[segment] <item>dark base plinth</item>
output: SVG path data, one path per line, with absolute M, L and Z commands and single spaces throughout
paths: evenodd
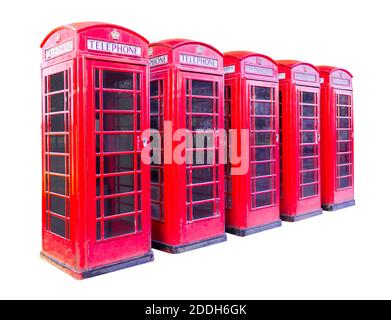
M 319 215 L 320 215 L 324 212 L 322 210 L 318 210 L 316 211 L 304 214 L 294 216 L 284 215 L 285 214 L 280 215 L 281 219 L 286 222 L 295 222 L 303 220 L 309 218 Z
M 322 209 L 326 211 L 334 211 L 349 207 L 355 205 L 355 200 L 352 200 L 337 204 L 326 204 L 322 205 Z
M 190 243 L 182 245 L 170 245 L 157 241 L 152 241 L 152 247 L 155 249 L 161 250 L 170 253 L 176 254 L 208 246 L 216 244 L 223 242 L 227 240 L 226 234 L 224 234 L 219 236 L 200 241 Z
M 241 229 L 233 227 L 226 227 L 227 232 L 238 236 L 243 237 L 257 233 L 271 229 L 278 227 L 280 227 L 282 224 L 280 220 L 277 221 L 269 224 L 258 226 L 253 227 L 245 229 Z
M 89 278 L 108 273 L 127 268 L 150 262 L 154 260 L 154 257 L 152 251 L 142 256 L 107 265 L 105 265 L 81 272 L 72 268 L 41 252 L 41 256 L 42 258 L 63 271 L 69 274 L 75 278 L 79 280 Z

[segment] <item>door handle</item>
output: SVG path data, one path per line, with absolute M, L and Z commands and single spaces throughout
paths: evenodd
M 276 143 L 279 143 L 279 135 L 277 132 L 276 137 Z
M 320 137 L 321 139 L 320 133 L 316 133 L 316 143 L 318 144 L 320 141 Z

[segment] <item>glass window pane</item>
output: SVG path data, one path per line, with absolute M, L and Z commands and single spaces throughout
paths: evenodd
M 302 191 L 302 197 L 307 197 L 312 196 L 317 194 L 317 185 L 315 184 L 311 184 L 313 185 L 306 185 L 301 187 Z
M 302 119 L 302 129 L 305 130 L 315 130 L 315 119 Z
M 340 154 L 342 155 L 338 155 L 338 164 L 341 164 L 350 163 L 350 154 Z
M 66 224 L 65 220 L 55 216 L 51 215 L 50 216 L 50 230 L 51 232 L 64 238 L 65 238 L 66 234 Z
M 213 132 L 205 132 L 201 131 L 203 132 L 198 132 L 193 134 L 193 147 L 196 148 L 213 148 L 214 146 L 214 140 L 215 136 Z
M 100 144 L 100 140 L 101 136 L 100 134 L 96 134 L 96 152 L 97 154 L 101 152 Z
M 67 131 L 65 129 L 64 114 L 58 114 L 54 115 L 51 115 L 47 118 L 49 118 L 50 125 L 49 132 L 63 132 Z
M 197 204 L 193 204 L 193 220 L 196 220 L 205 218 L 210 217 L 214 215 L 214 203 L 212 202 L 206 202 L 208 203 Z
M 339 118 L 338 121 L 338 127 L 341 128 L 348 128 L 350 127 L 349 122 L 350 122 L 348 118 Z
M 53 92 L 61 90 L 64 90 L 64 73 L 63 71 L 58 73 L 50 75 L 49 78 L 49 92 Z
M 300 142 L 305 143 L 315 143 L 315 133 L 313 132 L 302 132 L 302 141 Z
M 134 128 L 134 118 L 133 114 L 103 114 L 103 130 L 106 131 L 132 131 Z
M 255 192 L 260 192 L 269 190 L 273 189 L 273 178 L 269 177 L 271 178 L 264 178 L 256 179 L 255 184 Z
M 151 116 L 150 119 L 150 125 L 151 129 L 154 129 L 159 131 L 159 116 Z
M 301 145 L 302 152 L 302 156 L 311 156 L 316 155 L 316 146 L 314 145 L 303 145 L 302 147 Z
M 49 156 L 49 164 L 50 172 L 64 174 L 66 173 L 66 157 L 64 156 Z
M 142 106 L 141 103 L 142 105 L 141 100 L 141 96 L 139 92 L 136 96 L 137 111 L 140 111 Z
M 133 171 L 134 169 L 134 155 L 132 154 L 122 154 L 120 155 L 104 156 L 104 173 L 109 173 L 124 172 Z
M 224 95 L 226 99 L 231 99 L 231 86 L 225 86 L 224 89 Z
M 102 179 L 98 178 L 96 180 L 96 196 L 100 196 L 101 194 L 101 180 Z
M 134 211 L 134 197 L 135 196 L 131 195 L 130 196 L 126 196 L 110 198 L 104 199 L 104 215 L 107 216 L 111 216 L 119 214 L 129 213 Z
M 192 174 L 192 183 L 195 184 L 209 182 L 214 181 L 213 176 L 213 168 L 204 168 L 202 169 L 193 169 Z
M 254 164 L 253 167 L 254 172 L 255 176 L 260 176 L 271 175 L 273 172 L 273 164 L 271 163 L 261 163 L 257 164 Z
M 97 200 L 96 203 L 96 217 L 99 218 L 101 217 L 101 200 Z
M 102 136 L 104 137 L 103 145 L 104 151 L 105 152 L 116 152 L 133 151 L 134 147 L 133 134 L 106 134 Z
M 213 113 L 213 99 L 205 98 L 193 98 L 192 101 L 192 112 L 195 113 Z
M 100 86 L 100 78 L 99 71 L 100 73 L 99 69 L 96 69 L 95 72 L 94 76 L 95 78 L 95 88 L 99 88 Z
M 308 172 L 303 172 L 302 175 L 302 182 L 303 184 L 315 182 L 317 181 L 316 174 L 316 172 L 315 171 L 312 171 Z
M 49 197 L 49 202 L 50 206 L 49 208 L 50 212 L 58 214 L 64 216 L 66 216 L 66 200 L 65 198 L 61 198 L 53 195 L 48 195 Z
M 151 182 L 154 183 L 160 183 L 160 170 L 157 168 L 151 168 Z
M 136 90 L 140 90 L 140 85 L 141 83 L 140 78 L 141 80 L 141 75 L 140 73 L 136 73 Z
M 350 149 L 350 142 L 339 142 L 338 145 L 338 152 L 348 152 L 352 151 Z
M 96 113 L 95 116 L 95 131 L 98 132 L 100 131 L 100 113 Z
M 339 109 L 338 115 L 344 117 L 350 116 L 349 112 L 350 110 L 350 108 L 346 106 L 338 106 L 338 111 Z
M 151 214 L 153 219 L 160 219 L 160 211 L 161 207 L 160 205 L 155 203 L 151 203 Z
M 268 192 L 266 193 L 256 194 L 255 197 L 255 203 L 256 207 L 260 207 L 267 206 L 272 204 L 272 192 Z
M 271 148 L 256 148 L 255 151 L 255 161 L 261 161 L 270 160 L 273 158 L 272 155 Z
M 48 137 L 49 141 L 49 149 L 48 151 L 55 153 L 65 153 L 66 151 L 65 147 L 66 143 L 66 136 L 62 135 L 56 136 L 58 135 L 54 136 L 50 136 Z
M 152 185 L 151 188 L 151 199 L 156 201 L 160 201 L 160 187 Z
M 153 114 L 158 114 L 159 112 L 159 99 L 157 98 L 154 98 L 150 99 L 150 113 Z
M 192 130 L 201 129 L 213 129 L 213 117 L 203 116 L 193 116 L 192 119 Z
M 135 232 L 135 217 L 133 216 L 126 216 L 105 221 L 104 224 L 104 237 L 105 239 L 133 233 Z
M 261 87 L 255 86 L 254 92 L 256 101 L 257 100 L 271 100 L 271 88 L 263 87 Z
M 350 131 L 348 130 L 338 130 L 338 140 L 349 140 L 350 138 Z
M 114 89 L 119 89 L 132 90 L 133 88 L 133 74 L 129 72 L 121 72 L 115 71 L 103 70 L 103 88 Z
M 57 112 L 64 111 L 65 102 L 64 97 L 64 93 L 59 93 L 57 94 L 56 94 L 49 96 L 50 106 L 50 111 L 48 112 Z
M 255 118 L 255 130 L 271 130 L 272 128 L 272 119 L 274 118 Z
M 142 198 L 141 194 L 138 194 L 136 195 L 137 197 L 138 211 L 141 211 L 142 209 Z M 163 191 L 162 193 L 162 198 L 163 196 Z M 163 214 L 163 209 L 161 213 Z
M 96 225 L 96 239 L 97 241 L 101 240 L 101 222 L 97 222 Z
M 212 150 L 198 150 L 196 151 L 188 151 L 187 153 L 188 155 L 192 153 L 193 157 L 193 166 L 198 165 L 203 165 L 214 164 L 214 158 L 215 152 Z
M 315 114 L 315 106 L 313 105 L 302 105 L 302 116 L 307 117 L 313 117 L 317 116 Z
M 197 80 L 192 80 L 192 95 L 209 96 L 213 96 L 213 82 L 209 81 Z
M 104 179 L 104 193 L 105 195 L 116 194 L 125 193 L 134 191 L 134 176 L 132 175 L 122 175 L 118 176 L 106 177 Z
M 268 132 L 269 133 L 265 133 L 261 132 L 263 133 L 254 133 L 254 141 L 255 145 L 271 145 L 273 144 L 272 139 L 272 133 Z
M 207 186 L 193 187 L 192 190 L 192 197 L 193 201 L 200 201 L 209 199 L 213 199 L 214 197 L 213 193 L 214 191 L 213 185 L 205 185 Z
M 303 102 L 306 103 L 315 104 L 315 93 L 311 92 L 303 92 Z
M 338 95 L 339 99 L 339 104 L 345 105 L 349 105 L 349 96 L 347 95 Z
M 254 102 L 254 114 L 257 115 L 272 115 L 272 103 L 268 102 Z
M 350 179 L 349 177 L 347 177 L 339 179 L 339 188 L 346 188 L 351 186 Z
M 302 159 L 302 164 L 303 170 L 309 170 L 316 169 L 318 167 L 317 164 L 317 159 L 315 158 L 305 158 L 307 159 Z
M 158 84 L 159 80 L 155 80 L 150 82 L 150 97 L 154 97 L 159 95 Z
M 112 92 L 103 92 L 103 109 L 106 110 L 133 110 L 134 108 L 134 100 L 133 95 L 128 93 Z
M 350 165 L 346 165 L 348 166 L 343 166 L 339 167 L 339 175 L 340 177 L 345 176 L 346 176 L 350 175 Z
M 100 93 L 99 91 L 95 91 L 95 109 L 100 109 Z
M 66 195 L 65 191 L 66 189 L 65 183 L 66 183 L 65 177 L 51 175 L 50 178 L 50 182 L 49 191 L 55 193 L 63 195 Z

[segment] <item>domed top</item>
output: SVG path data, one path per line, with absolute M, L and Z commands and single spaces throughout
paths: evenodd
M 224 55 L 218 50 L 214 47 L 208 44 L 198 41 L 194 41 L 194 40 L 175 38 L 177 39 L 169 39 L 156 42 L 150 44 L 151 47 L 156 46 L 164 46 L 173 50 L 185 45 L 197 44 L 200 45 L 207 47 L 212 50 L 219 54 L 220 56 Z
M 249 51 L 232 51 L 224 53 L 224 57 L 228 57 L 235 58 L 239 60 L 243 60 L 250 57 L 261 57 L 266 59 L 267 60 L 268 60 L 274 64 L 277 65 L 276 61 L 269 57 L 265 55 Z
M 89 29 L 100 28 L 112 28 L 122 30 L 129 33 L 134 35 L 142 40 L 148 44 L 149 44 L 149 41 L 145 38 L 139 34 L 129 29 L 125 28 L 124 27 L 112 24 L 100 22 L 77 22 L 58 27 L 53 30 L 45 37 L 40 46 L 42 48 L 50 37 L 52 35 L 57 31 L 65 29 L 70 30 L 76 33 L 79 33 L 85 31 Z
M 276 63 L 279 65 L 281 65 L 292 69 L 293 68 L 299 65 L 307 65 L 311 67 L 317 71 L 319 72 L 318 68 L 312 64 L 309 63 L 296 60 L 276 60 Z
M 332 66 L 328 66 L 324 65 L 323 66 L 319 66 L 317 67 L 321 73 L 322 72 L 328 73 L 330 74 L 337 71 L 342 71 L 346 73 L 351 77 L 353 78 L 353 76 L 348 70 Z

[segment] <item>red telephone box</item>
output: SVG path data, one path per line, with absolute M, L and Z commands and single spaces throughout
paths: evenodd
M 227 164 L 226 173 L 226 230 L 236 235 L 243 236 L 281 226 L 279 207 L 279 149 L 278 140 L 279 136 L 278 95 L 278 66 L 271 58 L 260 54 L 244 51 L 224 53 L 225 81 L 225 109 L 226 129 L 237 129 L 237 142 L 239 146 L 244 130 L 249 133 L 247 164 L 248 169 L 246 174 L 231 175 L 231 167 Z
M 101 23 L 77 23 L 60 27 L 49 33 L 42 43 L 42 159 L 43 163 L 42 216 L 42 234 L 43 240 L 42 257 L 78 279 L 86 278 L 154 260 L 150 243 L 150 166 L 140 162 L 140 135 L 142 130 L 149 127 L 149 113 L 148 102 L 149 92 L 148 41 L 134 32 L 119 26 Z
M 343 69 L 327 66 L 319 67 L 320 74 L 323 79 L 321 86 L 321 128 L 322 140 L 321 144 L 323 152 L 321 158 L 321 174 L 322 188 L 321 193 L 322 209 L 332 211 L 355 205 L 354 194 L 354 146 L 353 123 L 353 106 L 352 75 L 347 71 Z
M 217 131 L 224 128 L 223 107 L 223 61 L 222 54 L 211 46 L 200 42 L 179 39 L 156 42 L 150 45 L 151 82 L 150 86 L 151 128 L 163 133 L 164 126 L 164 156 L 161 163 L 151 163 L 152 231 L 153 247 L 171 253 L 178 253 L 221 242 L 226 240 L 224 220 L 224 165 L 217 160 L 220 148 Z M 198 129 L 206 129 L 211 131 L 207 140 L 212 143 L 200 146 L 194 143 L 185 142 L 186 163 L 175 160 L 176 151 L 184 142 L 185 138 L 178 140 L 173 139 L 170 149 L 166 143 L 180 129 L 187 129 L 194 137 Z M 212 161 L 195 161 L 198 154 L 208 154 L 205 150 L 214 155 Z
M 280 105 L 280 156 L 281 172 L 280 177 L 281 195 L 281 218 L 286 221 L 296 221 L 321 214 L 320 185 L 320 123 L 319 119 L 320 87 L 320 79 L 318 69 L 311 64 L 290 60 L 276 61 L 279 65 Z

